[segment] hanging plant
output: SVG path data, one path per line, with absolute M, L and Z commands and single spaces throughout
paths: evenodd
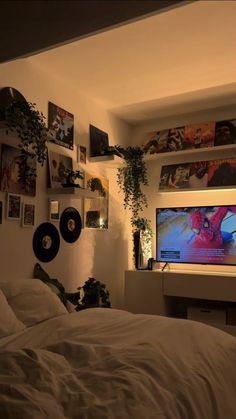
M 45 118 L 42 112 L 38 111 L 35 107 L 36 105 L 33 103 L 25 101 L 13 101 L 5 108 L 5 122 L 7 126 L 6 132 L 9 133 L 9 131 L 15 132 L 22 142 L 18 145 L 21 150 L 22 155 L 27 155 L 27 157 L 36 158 L 36 161 L 43 166 L 47 156 L 47 146 L 46 144 L 49 131 L 45 123 Z
M 109 146 L 108 150 L 123 158 L 125 162 L 125 164 L 118 168 L 117 178 L 117 182 L 124 195 L 124 208 L 131 210 L 131 221 L 133 237 L 133 258 L 135 263 L 135 267 L 138 268 L 138 249 L 141 239 L 142 245 L 142 249 L 145 260 L 151 258 L 151 251 L 152 237 L 153 235 L 151 227 L 151 222 L 146 218 L 140 217 L 140 212 L 142 212 L 144 208 L 148 206 L 146 195 L 142 192 L 142 186 L 148 186 L 148 180 L 146 164 L 144 160 L 144 152 L 139 146 L 129 146 L 125 148 L 118 145 L 113 146 Z
M 143 185 L 148 185 L 147 168 L 144 159 L 144 154 L 140 147 L 136 146 L 129 146 L 126 148 L 116 145 L 114 146 L 109 146 L 109 150 L 113 150 L 125 160 L 125 165 L 118 168 L 117 178 L 117 182 L 124 195 L 124 205 L 125 209 L 130 209 L 132 213 L 131 220 L 131 224 L 137 218 L 140 211 L 143 211 L 144 207 L 147 207 L 147 200 L 145 195 L 142 190 Z

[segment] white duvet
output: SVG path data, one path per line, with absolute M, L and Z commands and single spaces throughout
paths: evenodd
M 120 310 L 96 308 L 59 316 L 41 323 L 15 335 L 0 340 L 0 419 L 65 419 L 236 419 L 236 338 L 212 327 L 195 322 L 148 315 L 136 315 Z

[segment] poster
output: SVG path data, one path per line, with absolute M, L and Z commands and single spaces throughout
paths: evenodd
M 162 166 L 159 183 L 159 190 L 173 190 L 190 188 L 191 189 L 203 189 L 213 187 L 231 186 L 236 185 L 236 159 L 217 159 L 219 160 L 202 161 L 190 163 L 179 164 Z
M 48 128 L 52 136 L 52 140 L 57 144 L 69 149 L 73 150 L 74 125 L 74 115 L 69 112 L 65 110 L 51 102 L 48 102 Z

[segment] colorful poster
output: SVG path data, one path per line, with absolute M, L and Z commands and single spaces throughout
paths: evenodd
M 5 192 L 5 191 L 13 193 L 26 195 L 31 196 L 36 196 L 36 158 L 28 158 L 25 166 L 22 162 L 21 152 L 19 148 L 13 147 L 8 145 L 2 144 L 1 171 L 1 191 Z
M 162 190 L 187 189 L 185 188 L 196 189 L 202 189 L 212 187 L 219 187 L 236 185 L 236 159 L 218 159 L 220 160 L 202 161 L 197 162 L 162 166 L 159 184 L 159 189 Z
M 212 147 L 214 146 L 215 130 L 215 122 L 210 122 L 206 123 L 196 124 L 187 125 L 185 126 L 184 141 L 185 147 L 183 148 L 193 148 L 197 149 L 201 148 Z
M 222 121 L 216 122 L 215 133 L 215 137 L 214 146 L 222 146 L 236 143 L 236 120 L 226 120 Z
M 56 105 L 50 102 L 48 104 L 48 128 L 52 136 L 52 140 L 57 144 L 69 149 L 73 150 L 74 123 L 74 115 Z

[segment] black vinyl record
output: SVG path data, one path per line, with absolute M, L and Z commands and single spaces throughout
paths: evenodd
M 23 95 L 17 90 L 15 88 L 9 87 L 4 87 L 0 89 L 0 120 L 5 120 L 5 109 L 9 106 L 14 102 L 27 102 Z
M 66 242 L 71 243 L 75 242 L 79 237 L 81 233 L 82 225 L 82 221 L 79 213 L 76 209 L 72 207 L 67 207 L 62 213 L 60 219 L 60 231 L 63 238 Z
M 58 252 L 60 245 L 60 238 L 59 233 L 56 227 L 52 224 L 48 222 L 40 224 L 37 228 L 34 233 L 33 240 L 33 249 L 36 256 L 41 262 L 48 262 L 54 259 Z

